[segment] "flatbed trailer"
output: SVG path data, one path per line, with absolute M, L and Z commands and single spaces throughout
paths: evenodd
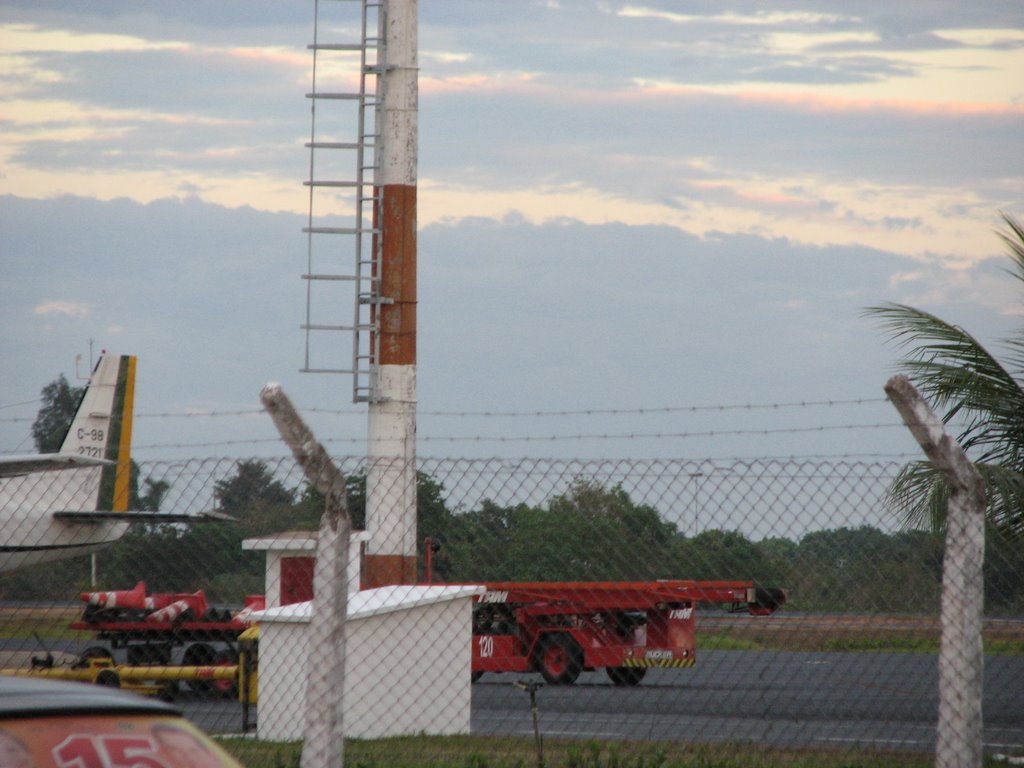
M 647 582 L 497 582 L 485 584 L 487 591 L 474 600 L 473 612 L 472 672 L 474 681 L 486 672 L 539 672 L 551 684 L 573 684 L 583 670 L 604 669 L 615 685 L 638 685 L 650 667 L 692 667 L 696 661 L 695 614 L 698 603 L 721 605 L 757 616 L 769 615 L 786 602 L 785 590 L 759 587 L 748 581 L 692 581 L 676 580 Z
M 242 611 L 234 613 L 228 609 L 208 606 L 202 591 L 190 594 L 162 593 L 146 595 L 144 582 L 139 582 L 132 590 L 82 593 L 81 599 L 86 603 L 82 618 L 70 624 L 70 629 L 92 632 L 97 642 L 82 653 L 84 659 L 107 659 L 113 664 L 116 650 L 124 650 L 125 669 L 147 667 L 188 668 L 237 667 L 239 656 L 239 636 L 252 625 L 246 614 L 263 606 L 263 596 L 248 598 Z M 177 675 L 194 691 L 231 694 L 237 686 L 229 675 L 213 676 Z M 175 664 L 174 650 L 182 648 L 180 664 Z
M 485 672 L 538 672 L 551 684 L 573 684 L 582 671 L 604 669 L 614 685 L 630 686 L 639 684 L 650 667 L 680 668 L 696 664 L 696 611 L 699 604 L 725 606 L 728 610 L 758 616 L 770 615 L 787 601 L 783 589 L 757 587 L 752 581 L 665 580 L 645 582 L 485 582 L 486 592 L 473 600 L 472 677 L 475 682 Z M 107 660 L 114 666 L 112 649 L 126 649 L 128 670 L 138 667 L 174 667 L 172 649 L 183 646 L 180 669 L 168 674 L 198 691 L 234 692 L 238 682 L 229 675 L 191 674 L 195 668 L 223 667 L 238 668 L 240 635 L 252 625 L 245 613 L 262 608 L 262 597 L 251 597 L 240 615 L 207 607 L 200 594 L 145 596 L 141 583 L 132 591 L 82 594 L 87 604 L 82 620 L 70 624 L 73 629 L 95 632 L 96 639 L 110 644 L 90 647 L 82 658 Z M 167 610 L 177 604 L 182 611 Z

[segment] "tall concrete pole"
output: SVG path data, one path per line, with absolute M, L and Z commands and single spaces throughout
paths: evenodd
M 381 76 L 382 101 L 378 114 L 377 182 L 378 206 L 374 215 L 380 230 L 380 283 L 383 302 L 379 308 L 380 329 L 378 371 L 375 392 L 369 403 L 367 497 L 367 529 L 370 535 L 363 564 L 363 587 L 368 588 L 396 584 L 411 584 L 416 582 L 416 304 L 417 300 L 416 191 L 418 153 L 418 105 L 417 0 L 385 0 L 381 19 L 385 48 L 384 70 Z

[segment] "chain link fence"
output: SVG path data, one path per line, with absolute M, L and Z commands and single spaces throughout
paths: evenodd
M 936 739 L 938 620 L 943 554 L 941 534 L 906 527 L 886 494 L 901 466 L 887 462 L 763 461 L 420 459 L 418 470 L 417 538 L 420 585 L 351 594 L 343 707 L 350 760 L 363 765 L 533 765 L 541 749 L 545 765 L 682 764 L 685 749 L 733 749 L 763 756 L 771 751 L 841 761 L 856 749 L 926 764 Z M 325 500 L 308 486 L 293 458 L 281 459 L 203 459 L 139 464 L 132 481 L 132 509 L 180 515 L 215 513 L 231 518 L 184 523 L 134 523 L 114 542 L 87 556 L 19 568 L 0 577 L 0 651 L 6 671 L 23 670 L 49 652 L 54 670 L 82 669 L 85 658 L 110 658 L 128 684 L 171 698 L 205 731 L 222 735 L 247 766 L 284 766 L 296 760 L 306 671 L 322 651 L 306 644 L 316 532 Z M 993 753 L 1024 753 L 1024 543 L 992 533 L 988 536 L 985 564 L 985 745 Z M 340 457 L 354 529 L 349 588 L 359 587 L 359 551 L 374 545 L 365 531 L 367 460 Z M 141 667 L 192 670 L 159 682 L 132 671 Z M 254 614 L 260 619 L 258 639 L 245 634 Z

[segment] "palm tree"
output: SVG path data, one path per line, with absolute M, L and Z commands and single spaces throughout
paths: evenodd
M 865 313 L 878 318 L 894 343 L 908 351 L 899 366 L 937 411 L 942 411 L 943 422 L 960 428 L 958 440 L 985 480 L 988 497 L 987 516 L 990 524 L 1011 537 L 1024 536 L 1024 326 L 1004 341 L 1005 353 L 1002 363 L 965 330 L 918 309 L 897 303 L 868 308 Z M 890 497 L 905 513 L 908 526 L 928 525 L 937 531 L 943 527 L 949 489 L 929 462 L 915 462 L 903 468 L 890 490 Z M 1007 271 L 1024 285 L 1024 228 L 1013 216 L 1001 215 L 1009 230 L 997 233 L 1008 247 L 1013 264 Z

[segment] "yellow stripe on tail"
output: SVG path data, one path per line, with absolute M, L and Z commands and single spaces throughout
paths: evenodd
M 119 419 L 120 423 L 117 463 L 111 511 L 124 512 L 129 509 L 130 500 L 131 459 L 130 452 L 132 433 L 135 376 L 137 358 L 133 356 L 123 356 L 118 385 L 122 389 L 123 398 L 115 398 L 115 405 L 120 407 Z

